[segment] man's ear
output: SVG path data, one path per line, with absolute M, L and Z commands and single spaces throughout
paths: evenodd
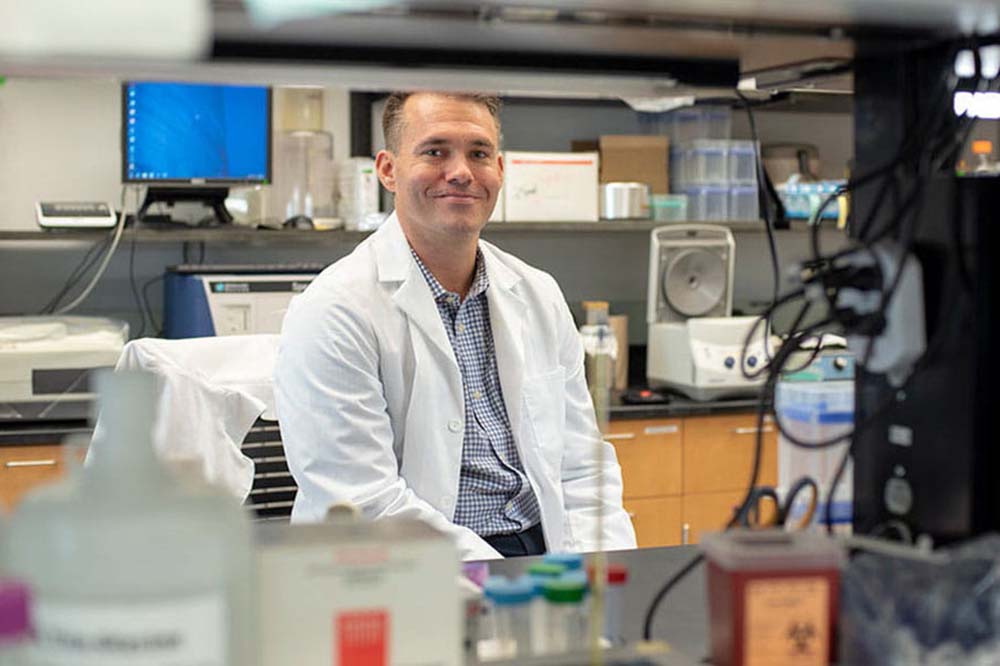
M 394 155 L 386 150 L 380 150 L 376 156 L 375 161 L 375 167 L 376 173 L 383 187 L 390 192 L 396 193 L 394 162 Z
M 498 152 L 497 156 L 499 173 L 502 179 L 504 172 L 504 161 L 502 152 Z

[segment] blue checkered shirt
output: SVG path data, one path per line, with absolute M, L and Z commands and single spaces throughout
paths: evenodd
M 464 302 L 457 293 L 446 291 L 411 249 L 414 258 L 431 290 L 459 366 L 463 382 L 465 425 L 458 496 L 453 522 L 466 527 L 483 537 L 522 531 L 540 523 L 540 508 L 526 476 L 512 434 L 499 379 L 486 291 L 489 284 L 481 251 L 477 251 L 475 277 Z

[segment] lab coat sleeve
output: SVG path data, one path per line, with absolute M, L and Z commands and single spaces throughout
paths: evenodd
M 586 383 L 584 371 L 584 349 L 567 305 L 560 292 L 558 319 L 560 362 L 566 371 L 564 451 L 561 472 L 565 506 L 573 539 L 577 550 L 583 551 L 628 549 L 636 547 L 636 539 L 632 523 L 622 505 L 622 478 L 614 447 L 602 439 Z M 598 539 L 598 513 L 603 509 L 603 522 L 600 543 Z
M 305 295 L 294 300 L 284 321 L 275 374 L 275 404 L 289 467 L 299 487 L 293 518 L 294 522 L 317 522 L 323 520 L 328 507 L 336 503 L 353 503 L 367 519 L 395 517 L 421 520 L 453 538 L 463 559 L 493 559 L 501 556 L 473 531 L 451 522 L 446 516 L 412 491 L 398 472 L 399 467 L 393 446 L 393 432 L 379 371 L 378 348 L 374 332 L 363 311 L 345 298 L 319 303 Z

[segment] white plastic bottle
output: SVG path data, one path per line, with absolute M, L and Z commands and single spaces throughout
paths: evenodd
M 59 666 L 239 666 L 256 663 L 256 652 L 253 648 L 252 549 L 249 522 L 241 507 L 212 491 L 179 484 L 155 459 L 151 434 L 154 414 L 155 378 L 145 373 L 106 373 L 97 377 L 105 436 L 94 440 L 90 463 L 71 483 L 36 494 L 22 502 L 10 521 L 6 557 L 9 573 L 32 586 L 32 619 L 37 639 L 31 663 Z

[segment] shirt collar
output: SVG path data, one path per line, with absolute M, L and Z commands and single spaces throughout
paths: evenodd
M 457 304 L 459 299 L 457 294 L 446 290 L 424 264 L 411 246 L 410 251 L 425 280 L 430 288 L 436 302 L 453 296 Z M 467 295 L 466 300 L 476 297 L 485 292 L 489 285 L 489 281 L 485 266 L 484 256 L 481 250 L 477 247 L 474 278 Z

